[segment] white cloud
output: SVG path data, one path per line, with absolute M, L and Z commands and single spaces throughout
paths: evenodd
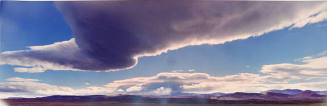
M 92 85 L 88 82 L 85 82 L 86 87 L 87 86 Z
M 63 86 L 59 86 L 43 83 L 36 79 L 19 78 L 19 77 L 8 78 L 6 82 L 0 83 L 0 92 L 3 97 L 24 96 L 24 97 L 52 95 L 92 95 L 129 94 L 161 95 L 177 94 L 184 93 L 207 93 L 222 92 L 226 93 L 237 92 L 259 92 L 274 89 L 285 89 L 320 90 L 327 90 L 327 71 L 327 58 L 325 53 L 320 53 L 309 58 L 299 59 L 302 63 L 295 64 L 293 63 L 284 63 L 267 65 L 263 65 L 260 71 L 263 74 L 244 73 L 222 76 L 213 76 L 206 73 L 192 72 L 193 73 L 169 72 L 163 72 L 153 76 L 147 77 L 138 77 L 121 80 L 117 80 L 101 86 L 89 86 L 85 88 L 75 89 Z
M 172 70 L 171 72 L 179 73 L 185 71 L 183 70 Z
M 64 65 L 64 63 L 68 62 L 77 61 L 75 62 L 82 61 L 88 61 L 88 57 L 83 55 L 84 54 L 80 54 L 78 47 L 76 44 L 74 39 L 70 39 L 72 40 L 62 42 L 58 42 L 50 45 L 39 46 L 35 46 L 29 47 L 31 49 L 29 50 L 12 51 L 4 52 L 0 53 L 0 65 L 4 64 L 15 65 L 23 66 L 25 67 L 20 67 L 13 69 L 17 72 L 27 72 L 32 73 L 43 72 L 50 69 L 57 70 L 77 70 L 68 65 Z M 58 61 L 56 62 L 53 61 Z M 61 64 L 58 63 L 63 63 Z
M 40 80 L 36 79 L 31 79 L 16 77 L 11 77 L 13 78 L 8 78 L 7 81 L 18 82 L 37 82 Z
M 322 90 L 326 90 L 327 81 L 314 82 L 294 83 L 266 83 L 265 76 L 261 76 L 256 74 L 245 73 L 239 74 L 220 77 L 215 76 L 211 76 L 205 73 L 160 73 L 156 75 L 151 77 L 140 77 L 122 80 L 118 80 L 107 84 L 103 86 L 92 86 L 84 88 L 78 89 L 74 89 L 69 87 L 52 85 L 40 82 L 36 80 L 26 81 L 20 82 L 9 80 L 9 82 L 0 83 L 0 91 L 3 96 L 1 97 L 33 97 L 37 96 L 60 95 L 100 95 L 123 94 L 132 94 L 155 95 L 164 95 L 186 93 L 206 93 L 223 92 L 227 93 L 236 92 L 259 92 L 272 89 L 287 89 L 291 88 L 298 89 Z M 13 79 L 18 79 L 16 78 L 10 78 Z
M 311 13 L 313 14 L 309 17 L 301 19 L 295 23 L 292 27 L 293 28 L 297 28 L 302 27 L 308 24 L 316 23 L 327 19 L 327 8 L 324 7 L 327 7 L 327 5 L 326 4 L 322 4 L 325 5 L 320 8 L 316 8 L 315 12 L 316 11 L 317 12 L 318 10 L 318 13 Z
M 48 69 L 43 68 L 43 66 L 33 66 L 35 67 L 26 68 L 28 67 L 20 68 L 14 68 L 15 73 L 16 72 L 20 72 L 33 73 L 39 73 L 44 72 Z
M 143 90 L 142 89 L 142 87 L 140 86 L 133 86 L 126 89 L 127 92 L 135 92 Z
M 15 72 L 28 72 L 32 73 L 43 72 L 47 70 L 70 70 L 109 71 L 125 69 L 134 67 L 137 63 L 139 57 L 148 56 L 154 56 L 162 53 L 192 45 L 213 44 L 221 44 L 232 41 L 261 35 L 275 30 L 279 30 L 288 27 L 302 27 L 307 24 L 320 22 L 326 19 L 326 2 L 289 2 L 285 3 L 277 2 L 217 2 L 213 1 L 199 2 L 196 0 L 185 1 L 166 0 L 159 2 L 148 2 L 144 3 L 132 1 L 123 2 L 118 6 L 113 6 L 116 2 L 94 2 L 90 3 L 74 2 L 58 2 L 57 6 L 62 12 L 76 35 L 74 39 L 43 46 L 34 46 L 27 50 L 4 52 L 0 54 L 0 65 L 7 64 L 21 67 L 15 68 Z M 100 18 L 98 14 L 103 14 Z
M 159 87 L 161 88 L 158 88 L 152 92 L 148 94 L 152 95 L 150 94 L 161 95 L 167 95 L 171 94 L 172 91 L 171 88 Z
M 188 72 L 195 72 L 197 70 L 193 69 L 189 69 Z
M 9 78 L 7 82 L 0 83 L 0 92 L 5 95 L 7 94 L 8 94 L 12 97 L 31 97 L 40 96 L 51 95 L 70 94 L 74 94 L 72 93 L 73 89 L 72 88 L 60 86 L 52 85 L 40 82 L 36 79 L 28 79 L 16 77 L 12 78 Z M 7 96 L 3 96 L 5 97 Z
M 179 73 L 186 72 L 195 72 L 197 70 L 193 69 L 188 69 L 190 70 L 172 70 L 171 72 Z
M 326 79 L 327 77 L 327 56 L 322 56 L 325 55 L 325 52 L 322 52 L 317 55 L 313 56 L 307 56 L 303 58 L 295 60 L 302 63 L 298 64 L 288 63 L 272 64 L 268 65 L 264 65 L 261 70 L 262 73 L 269 74 L 267 77 L 268 78 L 272 81 L 286 81 L 300 79 L 311 79 L 315 78 Z

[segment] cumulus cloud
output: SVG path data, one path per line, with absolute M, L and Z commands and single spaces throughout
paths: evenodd
M 271 65 L 264 65 L 261 70 L 262 73 L 268 74 L 270 75 L 266 77 L 272 81 L 279 81 L 277 82 L 284 81 L 300 79 L 316 79 L 314 78 L 326 79 L 327 77 L 327 71 L 326 73 L 327 67 L 327 60 L 326 51 L 313 56 L 309 56 L 299 59 L 295 60 L 301 63 L 297 64 L 291 63 L 269 64 Z
M 255 74 L 245 73 L 235 75 L 220 77 L 211 76 L 205 73 L 182 73 L 169 72 L 165 73 L 160 73 L 154 76 L 148 77 L 139 77 L 122 80 L 117 80 L 102 86 L 89 86 L 85 88 L 78 89 L 74 89 L 69 87 L 52 85 L 40 82 L 39 80 L 33 79 L 27 79 L 16 77 L 8 79 L 8 82 L 0 83 L 0 93 L 7 93 L 13 95 L 27 95 L 34 96 L 57 95 L 90 95 L 99 94 L 103 95 L 110 94 L 127 94 L 150 95 L 178 95 L 184 93 L 207 93 L 220 91 L 221 92 L 228 92 L 243 91 L 258 90 L 258 86 L 256 83 L 260 82 L 260 76 Z M 242 90 L 238 88 L 244 88 Z
M 0 83 L 0 95 L 2 98 L 9 97 L 35 97 L 39 96 L 60 95 L 101 95 L 124 94 L 151 95 L 178 95 L 184 93 L 207 93 L 222 92 L 226 93 L 237 92 L 258 92 L 273 89 L 287 89 L 291 88 L 317 90 L 326 90 L 326 81 L 315 82 L 293 83 L 265 83 L 265 77 L 256 74 L 246 73 L 239 74 L 219 77 L 217 76 L 211 76 L 205 73 L 160 73 L 156 75 L 149 77 L 138 77 L 129 79 L 121 80 L 114 81 L 105 85 L 101 86 L 90 86 L 85 88 L 75 89 L 69 87 L 52 85 L 41 82 L 35 79 L 34 80 L 30 79 L 22 81 L 18 80 L 13 81 L 10 79 L 25 79 L 23 78 L 9 78 L 7 82 Z
M 306 89 L 315 90 L 327 90 L 327 80 L 327 73 L 325 72 L 327 68 L 327 62 L 326 51 L 313 56 L 308 56 L 295 60 L 302 63 L 286 63 L 263 65 L 261 71 L 260 69 L 261 74 L 245 73 L 241 73 L 232 75 L 220 76 L 213 76 L 206 73 L 202 73 L 190 71 L 168 72 L 163 72 L 153 76 L 147 77 L 138 77 L 114 81 L 101 86 L 92 86 L 86 83 L 87 87 L 78 89 L 74 89 L 70 87 L 53 85 L 44 83 L 37 79 L 22 78 L 18 77 L 8 78 L 6 82 L 0 83 L 0 97 L 29 97 L 55 95 L 100 95 L 123 94 L 152 95 L 178 95 L 184 93 L 207 93 L 222 92 L 226 93 L 237 92 L 259 92 L 274 89 L 297 89 L 308 90 Z
M 148 56 L 154 56 L 170 50 L 175 50 L 186 46 L 208 44 L 221 44 L 235 40 L 244 39 L 254 36 L 258 36 L 271 31 L 282 29 L 286 27 L 301 27 L 307 24 L 319 22 L 326 19 L 326 2 L 236 2 L 207 1 L 189 0 L 182 0 L 136 1 L 132 0 L 128 1 L 87 2 L 57 2 L 56 4 L 73 30 L 75 37 L 73 39 L 44 46 L 34 46 L 27 50 L 4 52 L 0 54 L 1 64 L 7 64 L 24 67 L 14 68 L 18 72 L 31 72 L 29 73 L 43 72 L 46 70 L 85 70 L 108 71 L 131 68 L 136 65 L 139 57 Z
M 31 97 L 36 96 L 59 95 L 99 95 L 122 94 L 153 95 L 178 95 L 184 93 L 207 93 L 222 92 L 226 93 L 237 92 L 259 92 L 274 89 L 297 89 L 308 90 L 306 89 L 315 90 L 327 90 L 327 72 L 326 74 L 327 66 L 327 52 L 325 51 L 316 55 L 303 57 L 303 58 L 294 60 L 295 63 L 286 63 L 263 65 L 260 71 L 260 74 L 246 73 L 240 73 L 232 75 L 220 76 L 213 76 L 206 73 L 202 73 L 191 71 L 185 71 L 181 70 L 170 72 L 163 72 L 153 76 L 145 77 L 138 77 L 114 81 L 101 86 L 93 86 L 86 82 L 86 88 L 74 89 L 70 87 L 53 85 L 45 83 L 37 79 L 24 78 L 16 77 L 8 78 L 6 82 L 0 83 L 0 97 Z
M 73 89 L 69 87 L 67 87 L 52 85 L 40 82 L 36 79 L 28 79 L 17 77 L 13 77 L 15 78 L 11 78 L 7 79 L 7 82 L 0 83 L 0 91 L 2 95 L 1 97 L 29 97 L 40 96 L 65 94 L 72 94 Z

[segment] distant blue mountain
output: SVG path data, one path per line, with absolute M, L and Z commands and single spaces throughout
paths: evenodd
M 265 93 L 270 92 L 274 93 L 278 93 L 292 95 L 298 94 L 304 91 L 297 89 L 286 89 L 284 90 L 269 90 L 262 93 Z
M 216 93 L 203 94 L 193 93 L 173 93 L 169 95 L 165 95 L 168 96 L 190 96 L 205 97 L 213 97 L 225 95 L 225 93 L 216 92 Z
M 33 98 L 8 98 L 8 100 L 12 100 L 39 101 L 85 101 L 89 102 L 91 101 L 95 102 L 102 101 L 125 102 L 159 102 L 157 103 L 164 101 L 174 103 L 205 103 L 209 102 L 212 103 L 234 101 L 253 101 L 259 101 L 263 102 L 268 101 L 278 102 L 297 101 L 324 101 L 326 97 L 327 91 L 318 91 L 304 90 L 306 91 L 295 89 L 287 89 L 283 90 L 270 90 L 260 93 L 247 93 L 243 92 L 229 93 L 218 93 L 220 92 L 207 94 L 183 93 L 175 93 L 171 95 L 165 95 L 161 96 L 157 95 L 113 95 L 109 96 L 105 95 L 99 95 L 77 96 L 73 96 L 75 95 L 69 96 L 57 95 L 45 97 Z
M 314 91 L 318 94 L 323 95 L 327 95 L 327 91 Z

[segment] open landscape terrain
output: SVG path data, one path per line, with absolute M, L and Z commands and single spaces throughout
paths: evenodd
M 156 103 L 126 103 L 108 102 L 9 102 L 9 105 L 12 106 L 326 106 L 326 104 L 325 103 L 321 103 L 303 104 L 185 104 L 167 103 L 162 103 L 164 104 Z
M 178 94 L 157 96 L 158 95 L 109 95 L 111 96 L 103 95 L 75 96 L 69 96 L 57 95 L 45 97 L 31 98 L 9 98 L 5 100 L 10 106 L 186 106 L 184 105 L 191 106 L 326 106 L 325 101 L 327 96 L 325 96 L 323 91 L 315 91 L 305 90 L 305 91 L 294 89 L 287 89 L 285 90 L 272 90 L 260 93 L 246 93 L 240 92 L 224 94 L 224 93 L 201 94 L 183 93 Z

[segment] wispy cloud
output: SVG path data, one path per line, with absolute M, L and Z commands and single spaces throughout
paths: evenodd
M 13 77 L 15 78 L 11 78 L 7 79 L 7 82 L 0 83 L 0 91 L 2 95 L 1 97 L 3 98 L 6 97 L 25 97 L 42 96 L 60 94 L 74 94 L 72 93 L 73 89 L 72 88 L 60 86 L 52 85 L 40 82 L 39 81 L 38 79 L 28 79 L 17 77 Z
M 327 56 L 323 56 L 325 55 L 325 51 L 314 56 L 309 56 L 299 59 L 297 59 L 298 62 L 302 62 L 299 64 L 288 63 L 272 64 L 268 65 L 264 65 L 261 70 L 262 73 L 269 74 L 270 76 L 266 78 L 271 78 L 271 81 L 275 80 L 278 81 L 284 81 L 300 79 L 307 79 L 322 78 L 326 79 L 327 77 L 327 71 L 326 73 L 327 67 Z
M 0 64 L 18 65 L 24 67 L 18 67 L 14 69 L 17 72 L 25 72 L 34 73 L 43 72 L 49 69 L 62 70 L 74 70 L 74 68 L 70 66 L 70 62 L 71 63 L 78 62 L 74 64 L 79 64 L 79 62 L 86 61 L 88 60 L 87 57 L 82 54 L 78 54 L 82 52 L 80 52 L 77 45 L 75 43 L 74 39 L 70 39 L 72 40 L 62 42 L 58 42 L 50 45 L 38 46 L 34 46 L 30 47 L 30 50 L 11 51 L 5 52 L 0 53 Z M 64 64 L 68 62 L 69 64 Z
M 31 79 L 16 77 L 11 77 L 13 78 L 8 78 L 7 81 L 14 82 L 37 82 L 40 80 L 35 79 Z
M 297 64 L 291 63 L 284 63 L 267 65 L 263 65 L 261 71 L 260 69 L 261 74 L 245 73 L 223 76 L 213 76 L 206 73 L 192 72 L 183 71 L 183 73 L 179 72 L 163 72 L 153 76 L 147 77 L 138 77 L 127 79 L 114 81 L 101 86 L 92 86 L 88 85 L 86 88 L 74 89 L 69 87 L 52 85 L 44 83 L 36 79 L 30 79 L 15 77 L 7 79 L 7 82 L 0 83 L 0 90 L 1 94 L 9 94 L 6 96 L 30 95 L 39 96 L 60 94 L 61 95 L 91 95 L 98 94 L 102 95 L 117 94 L 132 94 L 155 95 L 166 95 L 171 94 L 171 95 L 183 93 L 204 93 L 223 92 L 227 93 L 234 92 L 259 92 L 274 89 L 290 89 L 288 88 L 307 90 L 307 89 L 314 90 L 327 90 L 327 80 L 327 73 L 325 72 L 327 64 L 327 57 L 320 54 L 324 53 L 319 54 L 311 57 L 313 58 L 303 60 L 302 63 Z

